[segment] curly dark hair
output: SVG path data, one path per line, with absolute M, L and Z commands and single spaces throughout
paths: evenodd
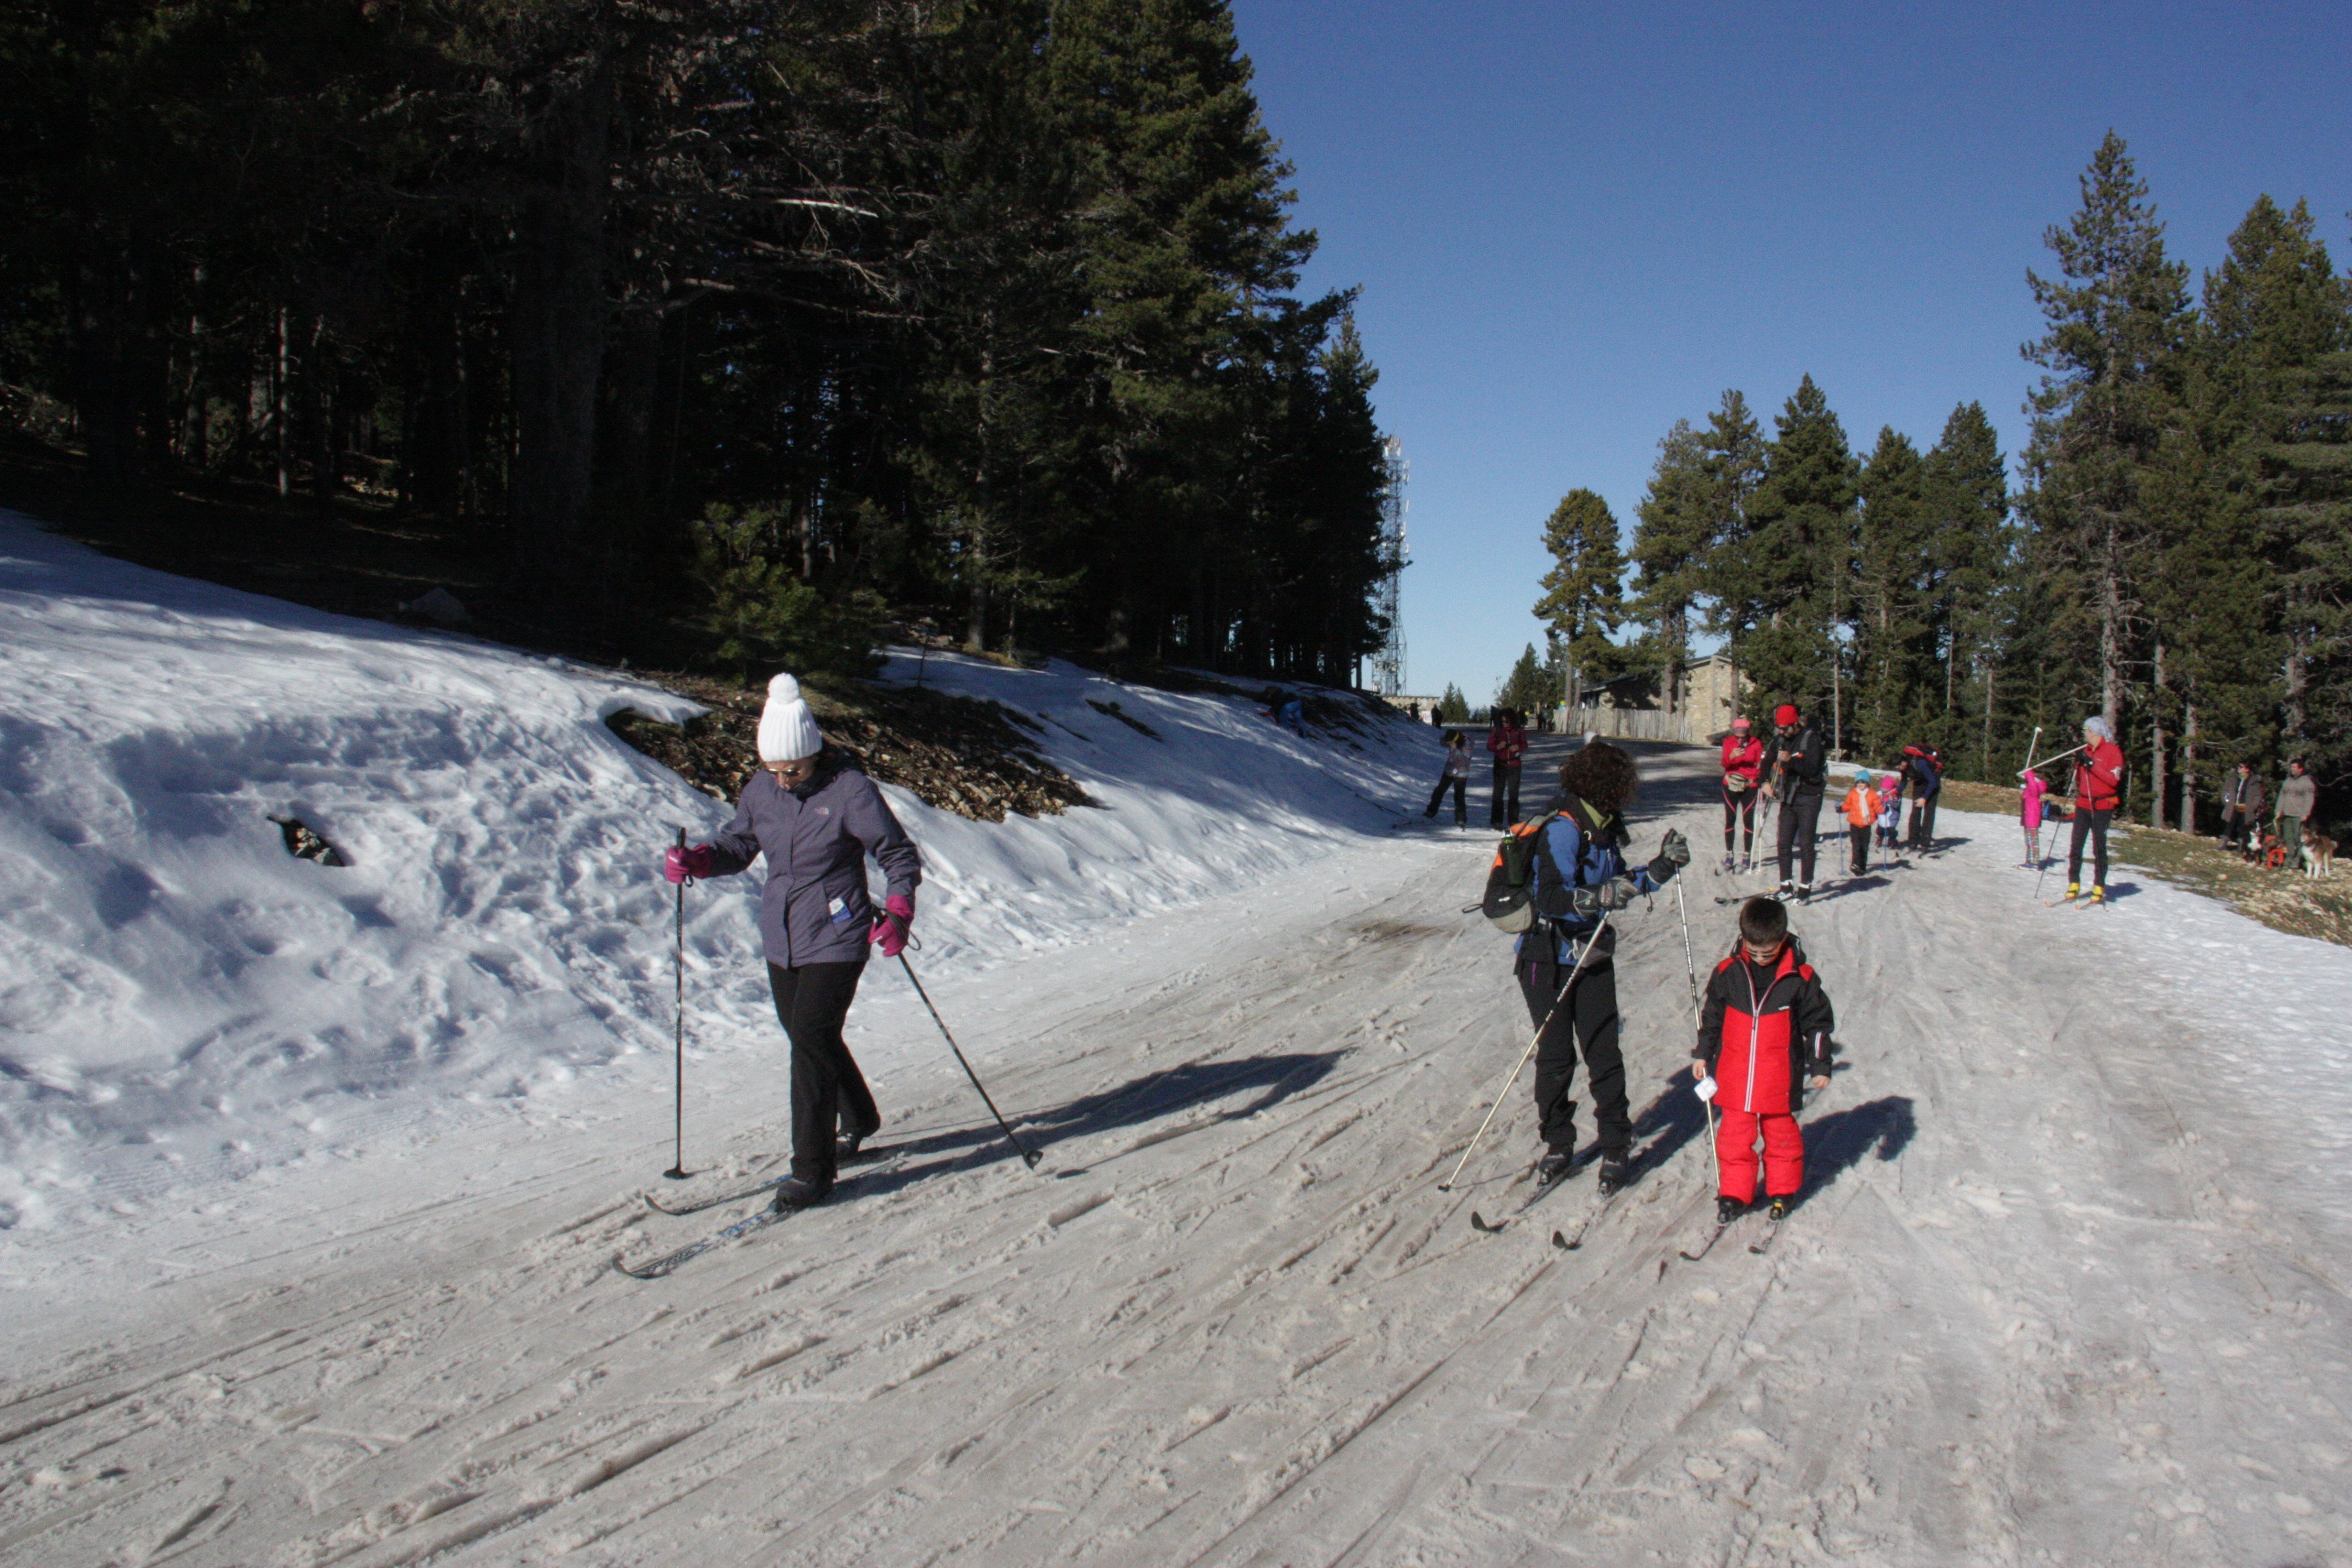
M 1560 786 L 1599 810 L 1611 813 L 1621 811 L 1633 800 L 1639 788 L 1639 773 L 1631 754 L 1609 742 L 1596 739 L 1570 755 L 1559 767 Z

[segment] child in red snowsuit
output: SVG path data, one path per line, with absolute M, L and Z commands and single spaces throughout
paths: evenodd
M 1755 1200 L 1758 1172 L 1757 1143 L 1761 1140 L 1763 1184 L 1776 1219 L 1785 1215 L 1803 1184 L 1803 1142 L 1795 1117 L 1805 1088 L 1825 1089 L 1829 1083 L 1833 1012 L 1817 976 L 1789 931 L 1786 907 L 1774 898 L 1750 898 L 1740 909 L 1740 943 L 1717 966 L 1709 981 L 1695 1053 L 1694 1078 L 1717 1081 L 1715 1105 L 1720 1115 L 1717 1143 L 1719 1175 L 1718 1220 L 1726 1224 Z

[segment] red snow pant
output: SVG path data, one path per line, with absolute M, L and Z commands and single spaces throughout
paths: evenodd
M 1801 1130 L 1793 1114 L 1753 1112 L 1722 1108 L 1717 1141 L 1720 1193 L 1743 1204 L 1755 1202 L 1758 1164 L 1756 1147 L 1760 1127 L 1765 1194 L 1769 1197 L 1795 1196 L 1802 1185 L 1803 1143 Z

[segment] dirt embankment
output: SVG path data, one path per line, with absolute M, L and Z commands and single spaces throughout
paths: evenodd
M 2111 851 L 2116 860 L 2174 885 L 2227 902 L 2247 916 L 2278 931 L 2352 946 L 2352 873 L 2315 883 L 2300 872 L 2260 867 L 2221 846 L 2219 838 L 2119 822 L 2111 836 Z M 2017 789 L 1954 780 L 1945 786 L 1945 802 L 1954 809 L 2003 815 L 2015 821 L 2021 806 Z M 2056 834 L 2055 853 L 2063 855 L 2066 844 L 2063 824 L 2043 831 Z
M 826 680 L 822 688 L 804 680 L 803 693 L 828 742 L 850 755 L 875 779 L 906 787 L 929 805 L 973 819 L 1001 823 L 1009 813 L 1033 817 L 1093 803 L 1076 783 L 1035 752 L 1034 721 L 997 703 L 929 690 L 890 689 L 846 680 Z M 624 741 L 720 801 L 733 802 L 757 766 L 756 732 L 765 692 L 694 675 L 655 672 L 638 677 L 704 704 L 710 710 L 677 727 L 631 711 L 614 715 L 609 724 Z

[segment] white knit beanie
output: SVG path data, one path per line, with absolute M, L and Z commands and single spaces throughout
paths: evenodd
M 2112 740 L 2112 735 L 2108 725 L 2102 715 L 2092 715 L 2084 720 L 2082 727 L 2084 732 L 2091 734 L 2102 740 Z
M 785 672 L 772 678 L 757 731 L 757 749 L 761 763 L 790 762 L 814 756 L 822 748 L 823 739 L 793 675 Z

